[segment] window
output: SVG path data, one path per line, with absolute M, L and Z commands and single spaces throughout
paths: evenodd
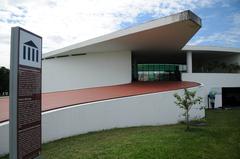
M 185 65 L 177 64 L 139 64 L 137 65 L 138 71 L 138 80 L 141 81 L 174 81 L 179 80 L 178 74 L 179 70 L 180 72 L 184 72 L 186 70 L 182 67 L 185 67 Z

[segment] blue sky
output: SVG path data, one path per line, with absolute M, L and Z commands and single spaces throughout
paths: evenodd
M 240 48 L 240 1 L 238 0 L 229 0 L 229 3 L 227 0 L 225 4 L 219 4 L 219 3 L 215 5 L 210 8 L 206 8 L 198 9 L 194 10 L 195 13 L 199 15 L 202 19 L 202 27 L 200 30 L 193 38 L 190 42 L 197 44 L 206 45 L 222 46 L 229 47 L 235 47 Z
M 9 67 L 10 43 L 10 35 L 11 27 L 16 26 L 20 26 L 38 34 L 43 37 L 43 51 L 44 53 L 86 40 L 115 31 L 133 26 L 155 19 L 186 10 L 191 10 L 196 14 L 202 18 L 202 27 L 198 32 L 188 43 L 191 45 L 205 45 L 229 47 L 235 47 L 240 48 L 240 0 L 122 0 L 118 1 L 114 0 L 67 0 L 40 0 L 36 1 L 30 0 L 0 0 L 0 66 L 4 66 Z

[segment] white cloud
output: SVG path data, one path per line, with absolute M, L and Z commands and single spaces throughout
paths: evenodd
M 10 42 L 10 28 L 13 26 L 20 26 L 38 34 L 43 37 L 43 52 L 47 52 L 59 48 L 78 42 L 114 31 L 120 29 L 120 24 L 124 22 L 134 23 L 136 21 L 136 17 L 141 13 L 148 13 L 152 14 L 156 17 L 167 15 L 187 9 L 193 9 L 199 7 L 207 7 L 212 5 L 218 0 L 200 0 L 202 1 L 194 0 L 118 0 L 101 0 L 103 1 L 95 0 L 67 0 L 69 1 L 61 0 L 40 0 L 36 1 L 30 0 L 0 0 L 0 66 L 2 65 L 9 66 Z

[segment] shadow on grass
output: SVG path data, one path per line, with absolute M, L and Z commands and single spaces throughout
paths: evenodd
M 189 130 L 184 129 L 184 131 L 193 133 L 206 132 L 208 131 L 203 127 L 197 126 L 191 126 Z

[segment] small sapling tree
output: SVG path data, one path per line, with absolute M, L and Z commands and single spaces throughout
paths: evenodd
M 188 132 L 190 129 L 189 112 L 194 105 L 197 104 L 201 104 L 202 100 L 202 97 L 196 97 L 196 91 L 191 91 L 187 89 L 184 89 L 184 95 L 182 97 L 176 93 L 175 92 L 174 96 L 176 99 L 175 104 L 180 107 L 180 108 L 184 110 L 183 116 L 185 117 L 186 129 Z

